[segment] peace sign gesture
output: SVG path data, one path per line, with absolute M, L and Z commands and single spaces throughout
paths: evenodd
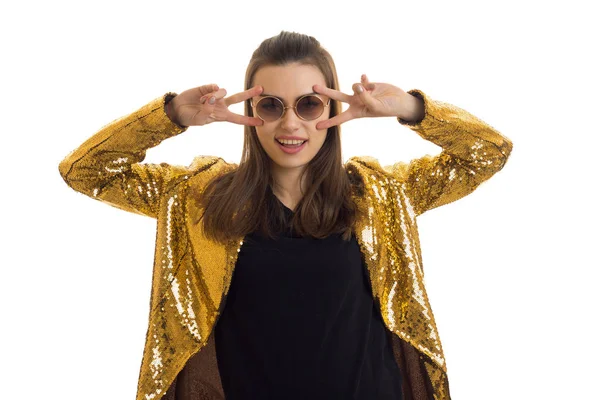
M 165 106 L 165 111 L 170 119 L 182 126 L 196 126 L 205 125 L 217 121 L 221 121 L 250 126 L 260 126 L 264 122 L 258 118 L 237 114 L 229 111 L 228 107 L 233 104 L 242 102 L 262 93 L 262 87 L 256 86 L 245 91 L 226 97 L 227 91 L 215 84 L 209 84 L 187 90 L 176 96 Z
M 342 92 L 319 85 L 314 85 L 313 89 L 317 93 L 325 95 L 332 99 L 344 102 L 350 104 L 349 108 L 340 114 L 330 119 L 320 122 L 316 125 L 317 129 L 326 129 L 332 126 L 339 125 L 343 123 L 356 118 L 373 117 L 385 117 L 389 116 L 398 117 L 407 120 L 419 119 L 419 115 L 424 111 L 424 106 L 421 100 L 399 88 L 390 84 L 384 83 L 370 83 L 365 73 L 361 77 L 361 83 L 354 83 L 353 88 L 355 94 L 351 96 Z

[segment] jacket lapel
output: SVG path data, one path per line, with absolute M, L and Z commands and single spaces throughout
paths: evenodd
M 231 240 L 226 244 L 218 243 L 207 238 L 204 234 L 201 223 L 196 223 L 203 210 L 198 205 L 194 198 L 196 192 L 188 188 L 204 188 L 213 176 L 222 174 L 227 164 L 220 160 L 212 168 L 215 172 L 211 174 L 199 173 L 189 179 L 186 200 L 185 225 L 189 242 L 191 246 L 194 269 L 197 278 L 198 284 L 204 286 L 199 290 L 204 296 L 203 300 L 209 313 L 208 320 L 214 324 L 218 318 L 222 307 L 224 298 L 228 291 L 239 249 L 242 243 L 243 237 Z

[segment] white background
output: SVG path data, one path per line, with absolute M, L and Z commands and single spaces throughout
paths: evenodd
M 418 218 L 427 289 L 444 348 L 453 399 L 598 399 L 598 266 L 598 105 L 598 23 L 590 1 L 372 1 L 358 3 L 314 1 L 289 2 L 256 0 L 243 2 L 191 1 L 13 2 L 0 8 L 2 42 L 1 83 L 2 240 L 1 285 L 2 399 L 134 399 L 147 325 L 156 221 L 102 204 L 69 189 L 58 174 L 58 162 L 101 127 L 164 94 L 215 82 L 232 94 L 243 90 L 244 72 L 251 55 L 262 40 L 287 30 L 314 35 L 335 58 L 342 90 L 348 93 L 364 72 L 375 82 L 387 82 L 407 90 L 418 87 L 434 99 L 452 103 L 483 119 L 513 141 L 514 148 L 506 167 L 462 200 L 430 211 Z M 353 120 L 343 125 L 344 160 L 354 155 L 372 155 L 384 165 L 442 151 L 392 118 Z M 243 127 L 223 123 L 194 128 L 149 150 L 145 162 L 166 162 L 187 165 L 195 155 L 218 155 L 231 162 L 240 162 Z

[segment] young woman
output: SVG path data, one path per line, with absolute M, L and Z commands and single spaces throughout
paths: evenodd
M 228 96 L 224 88 L 211 84 L 159 97 L 133 113 L 104 127 L 59 163 L 60 174 L 71 188 L 122 209 L 157 218 L 157 237 L 148 328 L 136 399 L 245 399 L 438 399 L 451 399 L 441 343 L 424 286 L 416 216 L 465 196 L 504 167 L 513 143 L 484 122 L 456 106 L 431 99 L 418 89 L 407 92 L 391 84 L 371 82 L 365 75 L 353 87 L 354 94 L 340 93 L 334 61 L 314 37 L 283 31 L 261 43 L 248 64 L 244 91 Z M 440 154 L 383 167 L 372 157 L 353 157 L 344 164 L 341 157 L 340 124 L 363 117 L 391 117 L 444 149 Z M 240 164 L 231 164 L 216 156 L 197 156 L 189 166 L 143 163 L 146 150 L 192 126 L 201 126 L 222 121 L 244 125 L 244 146 Z M 245 102 L 245 116 L 230 112 L 229 105 Z M 341 113 L 341 102 L 350 106 Z

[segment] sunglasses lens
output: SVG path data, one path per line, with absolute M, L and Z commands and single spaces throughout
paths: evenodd
M 303 118 L 307 120 L 312 120 L 320 117 L 323 112 L 324 108 L 324 104 L 319 97 L 312 95 L 301 98 L 297 104 L 297 111 L 299 115 Z
M 278 100 L 274 98 L 270 97 L 266 97 L 257 102 L 256 109 L 257 113 L 263 120 L 268 121 L 274 121 L 281 117 L 283 113 L 283 107 L 282 103 Z

